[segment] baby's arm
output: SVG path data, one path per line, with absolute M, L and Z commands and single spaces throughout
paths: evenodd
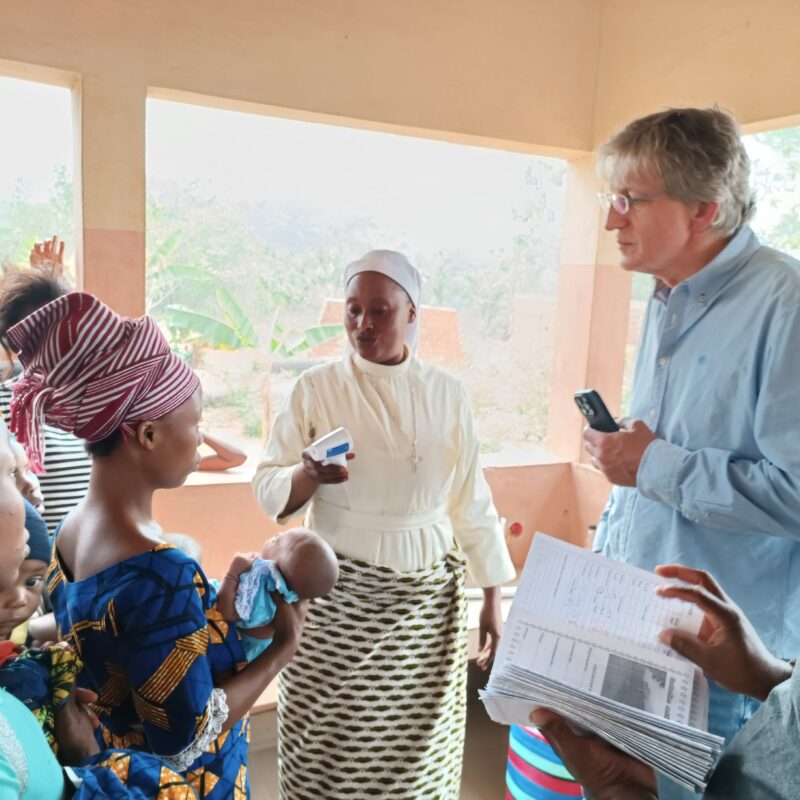
M 254 561 L 258 557 L 256 553 L 237 553 L 233 559 L 223 579 L 217 594 L 217 608 L 227 622 L 237 622 L 240 618 L 236 610 L 235 602 L 239 584 L 239 577 L 244 573 L 250 570 Z
M 257 639 L 269 639 L 274 638 L 275 632 L 275 626 L 273 622 L 253 628 L 239 629 L 250 636 Z

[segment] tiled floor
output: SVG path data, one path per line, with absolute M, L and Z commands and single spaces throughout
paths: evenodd
M 485 684 L 485 676 L 471 664 L 469 673 L 467 731 L 460 800 L 504 800 L 504 777 L 508 732 L 507 728 L 496 725 L 489 720 L 477 696 L 477 689 Z M 250 764 L 251 795 L 253 800 L 278 800 L 277 779 L 277 755 L 274 746 L 251 753 Z
M 477 690 L 485 685 L 487 676 L 470 663 L 468 691 L 467 728 L 460 800 L 503 800 L 505 796 L 505 770 L 508 741 L 508 728 L 494 723 L 489 719 L 478 697 Z

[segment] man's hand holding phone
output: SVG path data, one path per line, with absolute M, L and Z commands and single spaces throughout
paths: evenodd
M 574 399 L 579 410 L 583 415 L 592 429 L 607 433 L 619 431 L 619 425 L 609 411 L 600 394 L 595 389 L 581 390 L 575 393 Z
M 636 486 L 638 469 L 645 451 L 652 441 L 657 438 L 651 429 L 641 420 L 622 420 L 619 425 L 611 415 L 598 393 L 592 390 L 576 393 L 575 398 L 576 404 L 589 423 L 583 433 L 585 443 L 584 447 L 591 457 L 592 464 L 603 473 L 612 484 L 624 486 Z
M 641 420 L 623 420 L 621 429 L 614 433 L 603 433 L 586 427 L 583 434 L 585 442 L 584 448 L 590 454 L 593 465 L 602 472 L 612 484 L 624 486 L 636 486 L 638 469 L 645 451 L 652 441 L 657 438 L 650 428 Z

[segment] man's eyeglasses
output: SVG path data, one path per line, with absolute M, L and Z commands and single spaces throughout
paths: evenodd
M 634 205 L 650 201 L 666 193 L 660 192 L 651 194 L 634 197 L 626 194 L 612 193 L 598 193 L 597 198 L 603 208 L 607 211 L 612 208 L 618 213 L 626 216 Z

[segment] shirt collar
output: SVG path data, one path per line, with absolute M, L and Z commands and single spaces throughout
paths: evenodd
M 400 363 L 395 365 L 390 365 L 380 364 L 366 360 L 357 353 L 352 351 L 351 357 L 354 364 L 360 371 L 374 377 L 383 378 L 390 378 L 397 377 L 407 372 L 413 359 L 410 354 L 407 345 L 404 352 L 405 354 L 404 360 Z
M 710 302 L 724 287 L 733 276 L 746 264 L 750 256 L 761 246 L 750 226 L 743 226 L 732 238 L 721 252 L 704 267 L 685 281 L 691 297 L 695 297 Z
M 653 292 L 653 298 L 666 305 L 671 291 L 670 287 L 659 278 L 655 278 L 655 282 Z
M 696 297 L 704 303 L 710 302 L 724 287 L 731 278 L 746 264 L 750 257 L 760 246 L 758 239 L 750 227 L 746 225 L 739 229 L 723 249 L 712 260 L 696 273 L 678 285 L 684 286 L 690 297 Z M 662 303 L 666 303 L 672 290 L 657 278 L 652 296 Z

